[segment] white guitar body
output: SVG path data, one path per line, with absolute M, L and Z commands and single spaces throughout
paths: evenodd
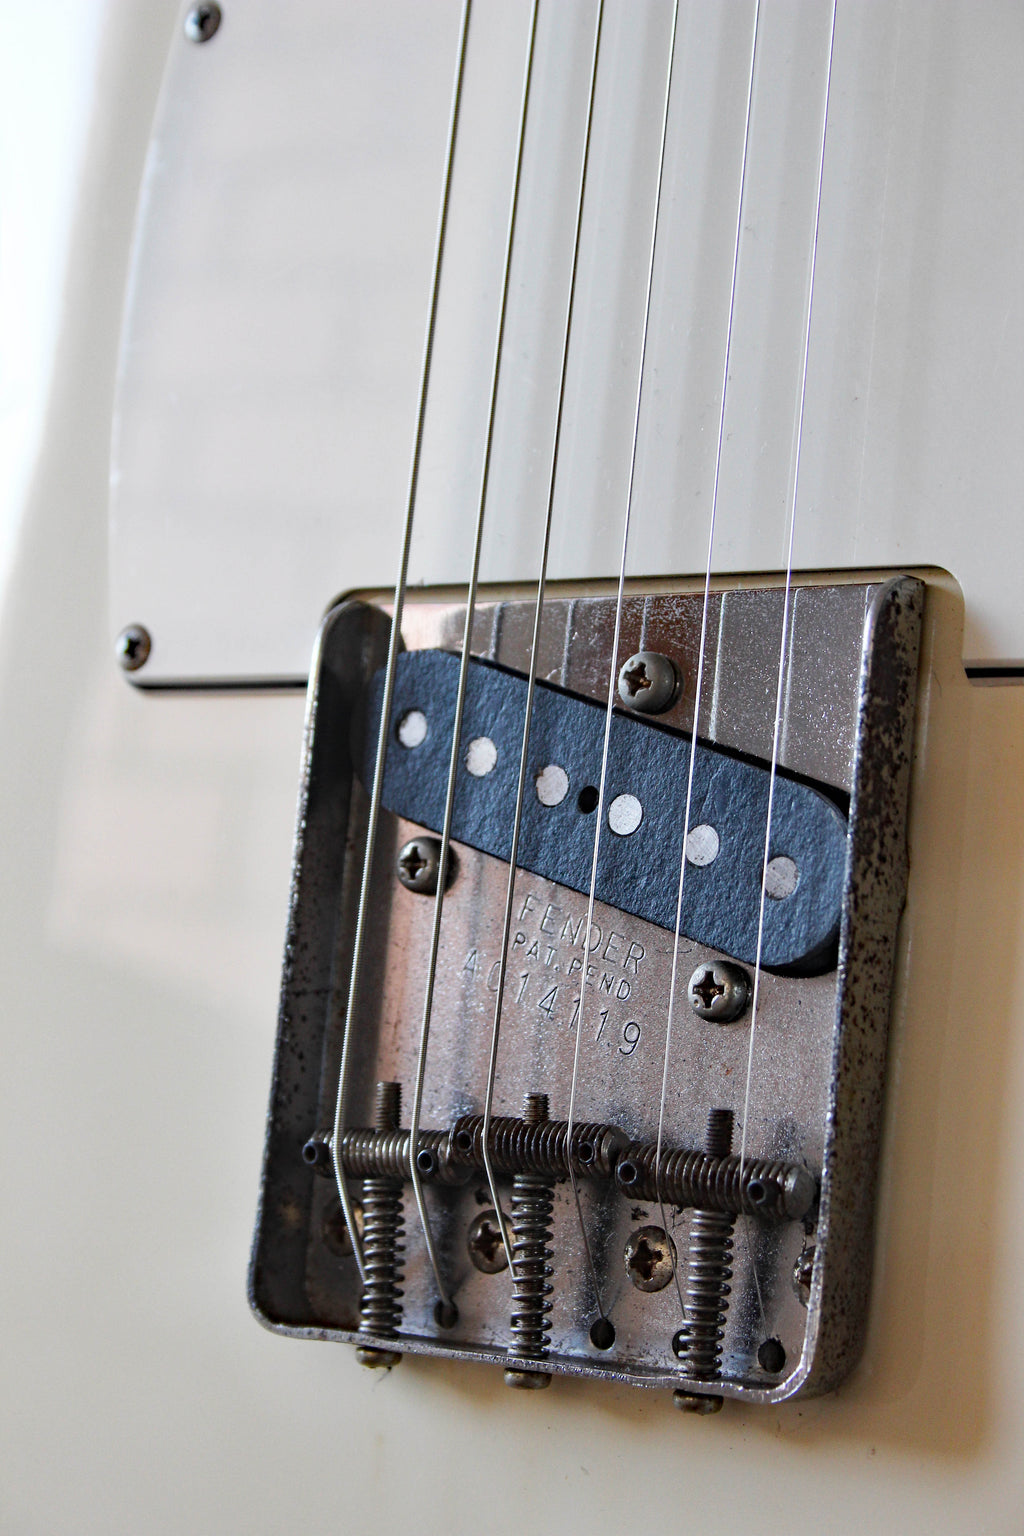
M 1018 1315 L 1024 1220 L 1024 679 L 967 677 L 1024 661 L 1022 487 L 1021 9 L 1006 2 L 838 7 L 834 168 L 823 177 L 820 348 L 810 354 L 806 459 L 793 543 L 797 569 L 927 569 L 928 595 L 909 824 L 910 882 L 897 953 L 870 1318 L 862 1363 L 836 1393 L 766 1408 L 732 1402 L 710 1419 L 673 1413 L 668 1394 L 558 1377 L 548 1393 L 507 1392 L 498 1369 L 409 1356 L 391 1373 L 362 1371 L 349 1350 L 279 1339 L 256 1325 L 244 1300 L 274 1039 L 303 719 L 302 677 L 323 610 L 338 592 L 387 588 L 396 566 L 459 12 L 451 5 L 277 7 L 237 0 L 208 46 L 182 42 L 180 8 L 111 1 L 84 77 L 90 105 L 63 287 L 52 285 L 59 336 L 29 493 L 9 500 L 17 534 L 0 623 L 3 860 L 4 1418 L 0 1529 L 31 1533 L 723 1530 L 1012 1535 L 1024 1527 L 1024 1334 Z M 787 501 L 806 283 L 828 6 L 803 5 L 766 30 L 765 90 L 784 75 L 798 150 L 789 187 L 786 133 L 767 124 L 754 228 L 737 315 L 735 426 L 724 461 L 719 573 L 784 569 Z M 653 429 L 638 486 L 640 530 L 629 574 L 702 576 L 742 121 L 742 76 L 721 65 L 722 162 L 685 159 L 701 123 L 679 118 L 674 220 L 684 292 L 664 295 L 654 345 L 661 378 L 686 334 L 694 368 L 665 387 L 680 434 L 667 450 Z M 462 512 L 484 424 L 471 410 L 489 376 L 475 339 L 495 307 L 466 277 L 509 197 L 506 180 L 488 206 L 466 192 L 445 305 L 414 582 L 464 585 L 471 514 Z M 589 327 L 576 375 L 576 423 L 553 575 L 614 578 L 628 444 L 588 412 L 586 388 L 626 399 L 633 339 L 617 357 L 619 314 Z M 311 80 L 341 38 L 341 135 L 296 203 L 324 243 L 310 279 L 288 265 L 311 232 L 242 179 L 216 239 L 217 187 L 240 142 L 272 161 L 276 132 L 311 133 L 318 106 Z M 532 579 L 538 484 L 509 468 L 550 390 L 553 344 L 524 301 L 512 351 L 542 382 L 501 419 L 505 519 L 485 579 Z M 464 174 L 488 189 L 485 106 L 521 77 L 525 6 L 482 5 Z M 608 6 L 625 95 L 661 57 L 669 6 Z M 749 10 L 684 6 L 685 60 L 749 58 Z M 115 633 L 135 621 L 153 630 L 152 668 L 129 687 L 110 654 Z M 648 238 L 642 230 L 588 274 L 594 292 L 627 283 Z M 552 6 L 548 69 L 585 25 L 592 8 Z M 124 351 L 119 350 L 137 201 L 157 116 Z M 596 533 L 577 536 L 571 493 L 587 476 Z M 108 477 L 117 396 L 112 579 L 108 587 Z M 223 59 L 223 92 L 189 74 Z M 348 203 L 324 202 L 342 166 Z M 191 254 L 186 188 L 202 226 Z M 693 206 L 716 227 L 689 239 Z M 527 207 L 540 245 L 545 198 Z M 797 235 L 771 221 L 795 206 Z M 780 327 L 782 366 L 764 364 Z M 628 165 L 619 180 L 648 209 Z M 402 84 L 380 105 L 388 68 Z

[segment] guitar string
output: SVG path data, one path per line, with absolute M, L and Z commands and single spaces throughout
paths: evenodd
M 587 913 L 584 930 L 580 991 L 575 1014 L 576 1031 L 566 1135 L 567 1148 L 572 1140 L 585 1014 L 587 960 L 593 923 L 600 844 L 603 826 L 605 794 L 617 676 L 629 534 L 638 450 L 639 430 L 656 258 L 679 13 L 679 0 L 674 1 L 668 48 L 668 60 L 662 112 L 660 144 L 648 265 L 630 454 L 630 465 L 626 493 L 607 699 Z M 571 1157 L 567 1162 L 577 1216 L 600 1317 L 605 1318 L 602 1295 L 582 1207 L 576 1174 Z
M 413 1099 L 410 1116 L 410 1148 L 417 1149 L 445 891 L 449 861 L 455 796 L 460 758 L 462 729 L 490 472 L 510 285 L 512 258 L 522 176 L 526 128 L 536 40 L 539 0 L 532 0 L 512 189 L 506 234 L 502 285 L 488 408 L 488 419 L 478 500 L 471 571 L 467 591 L 466 612 L 458 682 L 430 944 Z M 410 1158 L 410 1176 L 428 1255 L 442 1306 L 449 1313 L 454 1309 L 442 1276 L 415 1151 Z
M 832 0 L 819 151 L 816 193 L 809 270 L 798 411 L 793 452 L 792 488 L 789 508 L 785 586 L 769 785 L 769 793 L 763 854 L 757 939 L 739 1162 L 739 1176 L 741 1187 L 747 1150 L 749 1110 L 760 986 L 769 857 L 783 707 L 783 699 L 787 658 L 790 642 L 794 537 L 805 414 L 809 357 L 817 260 L 837 9 L 837 0 Z M 756 1282 L 756 1270 L 751 1264 Z
M 534 696 L 564 409 L 569 350 L 577 282 L 582 225 L 605 0 L 598 0 L 573 242 L 569 287 L 566 307 L 541 559 L 537 584 L 524 722 L 497 981 L 483 1119 L 482 1146 L 486 1176 L 511 1275 L 515 1277 L 514 1259 L 489 1148 L 499 1042 L 507 968 L 519 844 L 526 789 Z
M 366 919 L 380 817 L 389 729 L 419 480 L 428 393 L 433 358 L 442 269 L 446 242 L 458 126 L 460 116 L 472 0 L 464 0 L 447 134 L 442 195 L 433 259 L 429 309 L 421 368 L 418 405 L 398 575 L 395 587 L 375 764 L 372 783 L 343 1032 L 331 1146 L 334 1176 L 347 1230 L 362 1284 L 366 1284 L 366 1268 L 361 1238 L 341 1158 L 351 1060 L 350 1046 L 365 943 Z
M 667 1018 L 655 1159 L 655 1179 L 662 1229 L 668 1232 L 661 1178 L 661 1164 L 670 1057 L 678 972 L 683 897 L 687 858 L 686 849 L 690 829 L 698 728 L 703 690 L 713 554 L 723 453 L 733 330 L 742 233 L 759 29 L 760 0 L 754 0 L 752 33 L 731 273 L 721 392 L 708 537 L 696 679 L 692 737 L 684 814 Z M 685 1315 L 678 1263 L 672 1269 L 681 1312 Z

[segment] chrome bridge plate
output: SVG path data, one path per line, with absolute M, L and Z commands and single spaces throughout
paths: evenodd
M 694 1214 L 683 1202 L 659 1201 L 630 1195 L 614 1177 L 577 1180 L 600 1303 L 569 1182 L 554 1184 L 549 1351 L 543 1369 L 764 1402 L 836 1386 L 860 1354 L 868 1296 L 875 1173 L 894 946 L 905 886 L 905 819 L 924 585 L 908 576 L 842 581 L 798 577 L 792 591 L 778 768 L 830 797 L 848 819 L 840 939 L 824 970 L 804 977 L 761 971 L 754 1043 L 749 1008 L 732 1024 L 704 1020 L 691 1006 L 686 987 L 697 968 L 735 958 L 682 936 L 664 1112 L 664 1147 L 700 1152 L 710 1109 L 732 1110 L 738 1152 L 746 1105 L 745 1159 L 775 1159 L 813 1181 L 814 1199 L 797 1220 L 737 1215 L 720 1358 L 713 1378 L 692 1379 L 672 1346 L 681 1327 Z M 250 1301 L 263 1322 L 281 1332 L 359 1342 L 361 1287 L 329 1165 L 305 1161 L 313 1137 L 324 1148 L 333 1120 L 368 803 L 352 734 L 386 650 L 390 619 L 386 600 L 339 603 L 324 620 L 311 678 L 292 899 L 262 1191 L 250 1276 Z M 518 1117 L 525 1093 L 546 1092 L 555 1121 L 568 1115 L 581 979 L 586 985 L 574 1121 L 616 1125 L 633 1144 L 656 1142 L 674 945 L 671 931 L 599 901 L 585 944 L 587 896 L 521 868 L 517 875 L 493 1112 Z M 507 875 L 502 859 L 457 842 L 455 873 L 445 897 L 420 1129 L 443 1132 L 483 1109 Z M 370 1127 L 377 1081 L 402 1082 L 408 1126 L 434 901 L 398 881 L 397 852 L 424 828 L 385 811 L 373 870 L 368 951 L 355 1015 L 347 1125 Z M 405 1246 L 399 1336 L 381 1347 L 509 1364 L 511 1296 L 509 1271 L 482 1272 L 468 1250 L 472 1225 L 492 1204 L 484 1172 L 469 1159 L 461 1183 L 425 1184 L 439 1261 L 459 1314 L 451 1328 L 438 1323 L 437 1293 L 409 1183 L 404 1188 Z M 762 578 L 717 585 L 710 596 L 698 741 L 765 763 L 771 759 L 785 588 Z M 537 676 L 581 698 L 607 699 L 615 593 L 598 586 L 547 592 Z M 639 650 L 670 656 L 683 682 L 661 725 L 693 733 L 703 583 L 627 590 L 616 667 Z M 518 672 L 527 671 L 534 605 L 527 591 L 488 592 L 473 617 L 472 655 Z M 429 592 L 408 600 L 402 623 L 407 651 L 459 649 L 465 606 Z M 631 1256 L 648 1227 L 668 1235 L 666 1283 L 652 1291 Z M 615 1332 L 611 1348 L 597 1348 L 590 1330 L 603 1309 Z M 679 845 L 661 849 L 666 865 L 679 869 L 684 807 L 678 806 Z

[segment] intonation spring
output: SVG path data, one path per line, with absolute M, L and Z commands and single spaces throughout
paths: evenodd
M 359 1333 L 373 1339 L 391 1339 L 397 1336 L 402 1317 L 401 1292 L 403 1243 L 402 1176 L 379 1175 L 365 1179 L 363 1198 L 363 1243 L 366 1278 L 360 1306 Z M 401 1086 L 394 1082 L 380 1082 L 377 1086 L 376 1113 L 377 1131 L 397 1132 L 400 1122 Z M 401 1358 L 396 1352 L 364 1345 L 359 1351 L 359 1359 L 368 1366 L 393 1365 Z
M 552 1250 L 550 1246 L 554 1190 L 552 1180 L 538 1173 L 520 1172 L 515 1175 L 512 1188 L 511 1217 L 513 1259 L 513 1308 L 511 1321 L 512 1341 L 508 1349 L 509 1365 L 505 1372 L 505 1380 L 511 1387 L 547 1387 L 551 1378 L 548 1372 L 529 1372 L 517 1369 L 514 1361 L 542 1361 L 547 1355 L 550 1342 L 548 1318 L 551 1308 L 549 1300 Z M 548 1100 L 545 1094 L 531 1094 L 526 1097 L 523 1119 L 527 1126 L 539 1126 L 548 1120 Z
M 730 1266 L 735 1215 L 696 1208 L 692 1217 L 684 1303 L 685 1321 L 674 1342 L 675 1351 L 687 1376 L 695 1380 L 714 1380 L 719 1376 L 722 1345 L 732 1270 Z M 720 1158 L 726 1157 L 731 1150 L 733 1118 L 731 1110 L 713 1108 L 709 1113 L 706 1144 L 707 1153 Z

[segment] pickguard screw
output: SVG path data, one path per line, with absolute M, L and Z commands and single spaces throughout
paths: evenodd
M 412 892 L 429 895 L 436 893 L 440 864 L 441 841 L 435 837 L 421 836 L 408 841 L 400 850 L 397 860 L 397 872 L 400 883 Z M 454 862 L 450 852 L 449 857 L 449 880 L 453 871 Z
M 642 651 L 628 658 L 619 671 L 618 691 L 621 701 L 632 709 L 643 713 L 663 713 L 674 703 L 680 690 L 681 681 L 678 671 L 670 658 L 659 653 Z
M 672 1240 L 662 1228 L 655 1226 L 646 1226 L 632 1233 L 626 1245 L 624 1257 L 626 1272 L 633 1286 L 643 1292 L 656 1292 L 668 1285 L 675 1271 L 676 1253 Z
M 184 24 L 185 37 L 193 43 L 204 43 L 210 40 L 219 29 L 222 19 L 222 11 L 220 5 L 211 2 L 195 6 L 188 12 Z
M 401 1259 L 403 1252 L 402 1181 L 391 1177 L 365 1178 L 363 1189 L 363 1246 L 366 1277 L 360 1308 L 359 1332 L 371 1338 L 396 1338 L 402 1313 L 400 1284 L 402 1277 Z M 375 1126 L 380 1133 L 396 1131 L 400 1128 L 401 1086 L 398 1082 L 378 1082 L 377 1087 Z M 357 1348 L 357 1357 L 363 1365 L 372 1368 L 390 1367 L 400 1363 L 401 1352 L 372 1345 Z
M 708 1021 L 724 1024 L 733 1022 L 742 1016 L 748 1005 L 751 989 L 748 973 L 739 965 L 725 961 L 716 961 L 699 965 L 690 978 L 688 995 L 691 1006 L 698 1017 Z
M 479 1213 L 470 1226 L 467 1238 L 467 1245 L 470 1258 L 475 1267 L 483 1273 L 490 1274 L 498 1273 L 508 1267 L 508 1261 L 496 1212 L 492 1207 Z
M 512 1325 L 513 1341 L 508 1350 L 510 1365 L 505 1369 L 504 1378 L 507 1386 L 524 1389 L 547 1388 L 552 1380 L 549 1371 L 523 1371 L 514 1364 L 516 1360 L 543 1360 L 548 1352 L 550 1341 L 548 1318 L 551 1308 L 549 1300 L 552 1252 L 550 1248 L 554 1183 L 541 1174 L 515 1174 L 512 1188 L 511 1219 L 513 1259 L 513 1306 Z M 549 1119 L 548 1097 L 544 1094 L 527 1094 L 522 1119 L 529 1126 L 541 1125 Z
M 142 625 L 130 624 L 120 633 L 115 644 L 115 654 L 122 669 L 130 672 L 140 669 L 147 661 L 151 653 L 152 643 L 149 633 Z

